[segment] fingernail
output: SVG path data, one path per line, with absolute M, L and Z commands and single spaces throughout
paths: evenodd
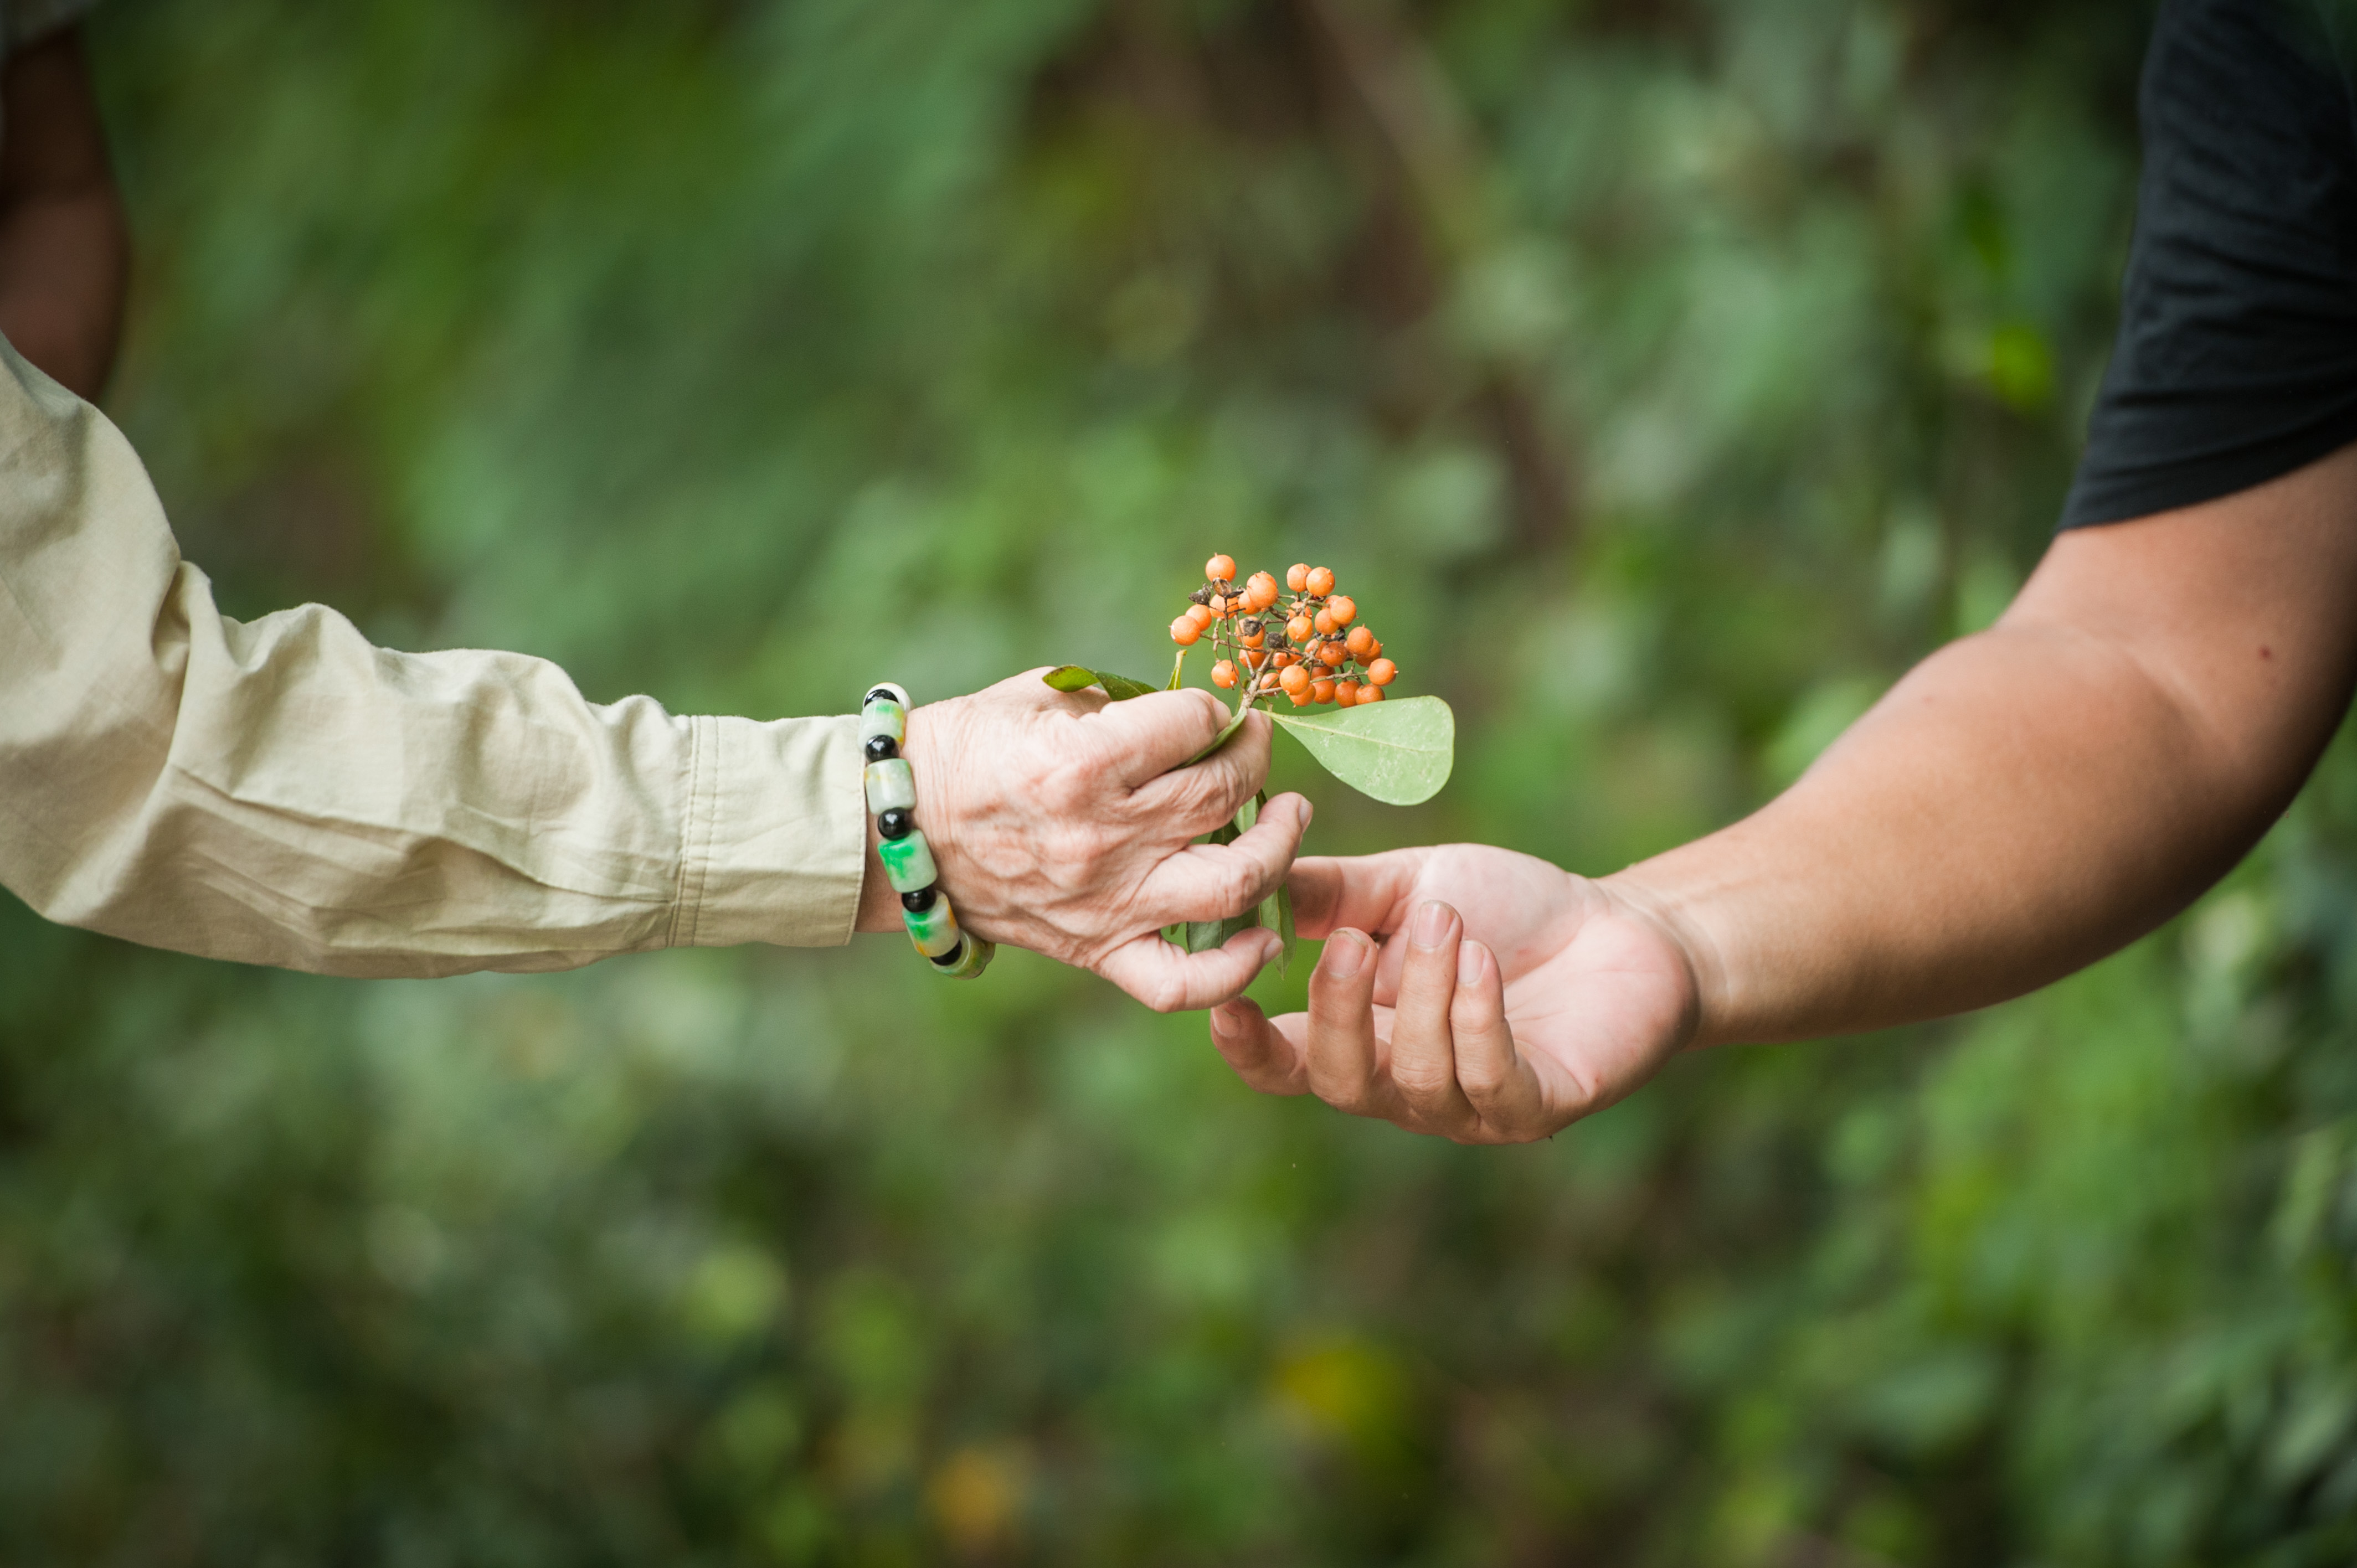
M 1298 811 L 1301 828 L 1305 830 L 1309 826 L 1314 817 L 1314 808 L 1305 796 L 1299 800 Z
M 1240 1030 L 1242 1020 L 1232 1011 L 1232 1004 L 1222 1004 L 1210 1010 L 1211 1028 L 1215 1035 L 1232 1036 Z
M 1446 904 L 1437 900 L 1427 900 L 1420 905 L 1415 916 L 1410 938 L 1416 947 L 1427 950 L 1437 949 L 1445 940 L 1448 929 L 1450 911 Z
M 1462 986 L 1471 986 L 1477 983 L 1480 976 L 1482 950 L 1478 943 L 1468 941 L 1461 945 L 1458 963 L 1458 983 Z
M 1330 976 L 1337 979 L 1350 979 L 1359 972 L 1364 961 L 1366 950 L 1364 941 L 1354 932 L 1339 932 L 1328 942 L 1323 958 L 1323 966 Z

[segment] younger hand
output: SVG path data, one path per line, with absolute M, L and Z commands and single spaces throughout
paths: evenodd
M 1354 858 L 1305 858 L 1291 877 L 1301 935 L 1328 939 L 1309 987 L 1309 1011 L 1270 1020 L 1242 997 L 1212 1010 L 1212 1039 L 1225 1058 L 1253 1087 L 1275 1094 L 1314 1093 L 1338 1109 L 1466 1143 L 1514 1143 L 1542 1138 L 1630 1093 L 1694 1036 L 1697 1007 L 1693 967 L 1667 928 L 1612 889 L 1533 857 L 1487 846 L 1454 844 Z
M 1159 1012 L 1204 1007 L 1239 993 L 1278 950 L 1275 932 L 1248 929 L 1214 951 L 1189 955 L 1161 940 L 1160 928 L 1183 921 L 1222 919 L 1250 908 L 1283 882 L 1311 811 L 1297 793 L 1271 799 L 1253 828 L 1227 845 L 1193 844 L 1192 840 L 1229 822 L 1265 779 L 1271 749 L 1270 723 L 1256 712 L 1222 750 L 1193 767 L 1180 766 L 1219 734 L 1231 714 L 1211 693 L 1194 688 L 1111 703 L 1101 691 L 1059 693 L 1034 670 L 963 697 L 910 709 L 904 746 L 919 791 L 916 812 L 961 925 L 989 940 L 1025 947 L 1101 974 Z M 899 907 L 872 856 L 859 924 L 868 930 L 899 929 Z

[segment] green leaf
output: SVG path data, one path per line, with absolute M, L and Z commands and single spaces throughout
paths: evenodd
M 1149 693 L 1158 688 L 1125 676 L 1076 665 L 1064 665 L 1049 671 L 1043 678 L 1045 683 L 1060 692 L 1077 692 L 1093 685 L 1102 687 L 1113 701 L 1121 701 Z
M 1175 654 L 1173 669 L 1166 689 L 1172 691 L 1179 690 L 1183 682 L 1183 667 L 1188 650 L 1185 646 L 1180 646 Z
M 1281 881 L 1275 891 L 1257 906 L 1254 924 L 1278 931 L 1282 944 L 1278 961 L 1280 978 L 1288 971 L 1295 943 L 1292 903 L 1288 885 Z M 1234 823 L 1240 833 L 1254 826 L 1260 811 L 1266 804 L 1266 796 L 1265 789 L 1241 806 Z
M 1340 780 L 1380 800 L 1397 805 L 1414 805 L 1432 798 L 1444 786 L 1452 769 L 1455 729 L 1453 712 L 1439 697 L 1421 696 L 1323 713 L 1270 713 L 1273 719 L 1297 737 L 1315 759 Z
M 1259 911 L 1255 908 L 1223 920 L 1191 922 L 1188 924 L 1186 948 L 1191 953 L 1216 950 L 1236 934 L 1259 923 Z

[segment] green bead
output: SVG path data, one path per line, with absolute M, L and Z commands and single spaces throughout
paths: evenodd
M 867 764 L 865 769 L 865 786 L 867 803 L 871 812 L 877 814 L 891 809 L 913 809 L 917 803 L 911 767 L 905 758 L 896 757 Z
M 995 956 L 996 945 L 969 933 L 965 936 L 956 961 L 948 965 L 933 964 L 934 971 L 947 978 L 959 979 L 973 978 L 981 974 Z
M 891 886 L 896 893 L 911 892 L 932 885 L 938 878 L 937 867 L 922 831 L 913 831 L 901 840 L 881 840 L 877 849 Z
M 919 952 L 929 959 L 951 951 L 958 943 L 961 934 L 950 900 L 938 897 L 931 908 L 921 913 L 902 909 L 904 925 Z
M 869 739 L 878 736 L 888 736 L 898 745 L 906 739 L 906 709 L 897 703 L 885 699 L 878 699 L 867 704 L 861 714 L 860 737 L 863 745 Z

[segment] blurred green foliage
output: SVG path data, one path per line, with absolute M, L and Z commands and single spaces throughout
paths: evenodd
M 562 660 L 595 699 L 649 690 L 678 710 L 842 711 L 882 674 L 936 697 L 1050 660 L 1157 669 L 1161 628 L 1207 550 L 1338 564 L 1417 690 L 1448 695 L 1463 723 L 1457 779 L 1426 808 L 1383 809 L 1279 759 L 1321 802 L 1317 850 L 1480 837 L 1598 873 L 1730 819 L 1783 783 L 1912 658 L 1994 616 L 2042 547 L 2105 349 L 2131 208 L 2138 7 L 1880 0 L 702 0 L 116 1 L 94 32 L 141 262 L 129 355 L 111 401 L 232 614 L 320 597 L 396 646 L 508 645 Z M 2345 744 L 2260 854 L 2183 921 L 2072 983 L 1968 1021 L 1851 1043 L 1713 1053 L 1545 1145 L 1464 1151 L 1243 1090 L 1192 1019 L 1148 1016 L 1092 980 L 1014 954 L 970 989 L 913 980 L 902 946 L 661 954 L 556 977 L 364 985 L 243 971 L 121 947 L 0 908 L 0 1560 L 28 1563 L 919 1563 L 2325 1564 L 2357 1553 L 2357 757 Z

